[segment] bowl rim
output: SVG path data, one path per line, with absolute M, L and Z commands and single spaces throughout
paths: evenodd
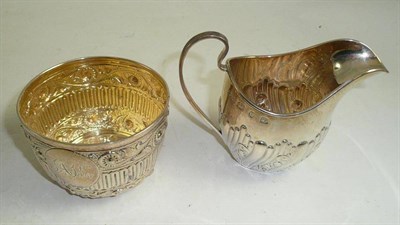
M 29 135 L 33 136 L 39 140 L 51 146 L 49 149 L 54 148 L 62 148 L 66 150 L 88 152 L 93 152 L 111 150 L 118 150 L 114 148 L 120 148 L 130 144 L 139 139 L 151 133 L 150 130 L 157 129 L 162 126 L 167 119 L 166 119 L 169 113 L 169 106 L 170 94 L 168 85 L 162 76 L 156 71 L 148 66 L 133 60 L 119 57 L 109 56 L 91 56 L 87 57 L 81 57 L 59 63 L 41 72 L 29 81 L 22 90 L 19 95 L 16 106 L 17 116 L 22 125 L 21 125 L 24 129 Z M 80 61 L 99 60 L 99 59 L 106 60 L 111 60 L 124 61 L 146 70 L 159 79 L 162 84 L 165 88 L 166 96 L 164 108 L 153 122 L 148 125 L 142 130 L 132 135 L 110 142 L 91 144 L 75 144 L 56 140 L 43 135 L 30 128 L 20 114 L 21 102 L 23 96 L 28 88 L 38 79 L 45 74 L 55 69 L 68 64 L 76 63 Z

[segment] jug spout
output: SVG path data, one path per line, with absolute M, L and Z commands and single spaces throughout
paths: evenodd
M 333 73 L 337 83 L 339 84 L 343 84 L 347 82 L 350 82 L 362 77 L 364 78 L 369 74 L 376 72 L 384 72 L 388 73 L 388 71 L 381 61 L 377 56 L 369 47 L 362 43 L 354 40 L 351 40 L 344 42 L 350 45 L 345 48 L 332 53 L 331 59 L 333 67 Z

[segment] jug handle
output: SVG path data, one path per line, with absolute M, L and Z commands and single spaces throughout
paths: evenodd
M 229 49 L 228 39 L 223 34 L 213 31 L 208 31 L 199 34 L 191 38 L 186 44 L 183 49 L 180 57 L 179 66 L 179 76 L 182 89 L 185 95 L 189 102 L 195 110 L 201 117 L 205 122 L 208 125 L 219 135 L 221 135 L 221 131 L 209 118 L 201 109 L 194 100 L 190 94 L 187 88 L 183 78 L 183 67 L 184 61 L 189 50 L 194 44 L 202 40 L 209 39 L 216 39 L 220 41 L 224 44 L 224 47 L 217 59 L 218 66 L 222 71 L 227 71 L 227 67 L 221 62 L 227 54 Z

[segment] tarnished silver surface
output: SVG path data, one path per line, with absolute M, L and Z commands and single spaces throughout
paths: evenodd
M 246 168 L 262 172 L 281 170 L 296 164 L 306 158 L 315 151 L 323 140 L 330 126 L 332 112 L 341 96 L 356 83 L 364 79 L 374 72 L 388 72 L 379 59 L 368 46 L 358 41 L 348 39 L 336 40 L 324 43 L 304 49 L 284 54 L 256 56 L 235 57 L 226 60 L 226 65 L 221 64 L 229 49 L 227 37 L 217 32 L 204 32 L 191 38 L 183 49 L 180 60 L 179 73 L 182 88 L 189 102 L 211 128 L 221 136 L 236 161 Z M 214 125 L 192 98 L 185 84 L 183 77 L 183 66 L 186 55 L 192 45 L 199 41 L 210 38 L 220 40 L 225 46 L 218 58 L 218 65 L 220 69 L 227 72 L 219 104 L 219 125 Z

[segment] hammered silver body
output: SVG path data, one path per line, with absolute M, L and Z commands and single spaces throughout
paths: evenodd
M 296 164 L 309 156 L 312 152 L 318 148 L 325 136 L 329 128 L 330 124 L 331 113 L 334 106 L 333 104 L 326 104 L 318 109 L 310 112 L 305 115 L 286 118 L 279 118 L 261 113 L 243 102 L 237 93 L 233 88 L 229 88 L 221 97 L 220 114 L 219 122 L 221 131 L 221 135 L 225 143 L 228 147 L 233 158 L 243 167 L 262 172 L 274 171 L 281 170 Z M 229 86 L 229 81 L 226 81 L 226 85 Z

